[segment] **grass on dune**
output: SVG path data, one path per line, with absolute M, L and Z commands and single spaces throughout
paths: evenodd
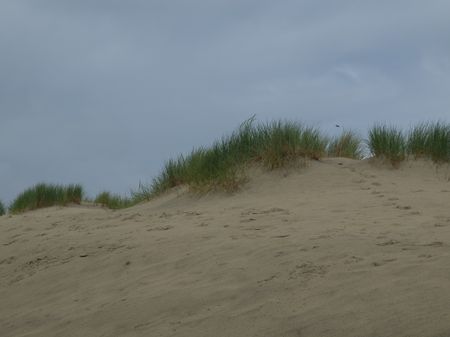
M 374 126 L 369 132 L 369 148 L 373 155 L 376 157 L 388 160 L 394 165 L 404 160 L 409 156 L 416 158 L 425 158 L 430 159 L 436 163 L 450 162 L 450 124 L 446 124 L 441 122 L 433 123 L 421 123 L 415 126 L 406 134 L 397 128 L 379 124 Z
M 131 206 L 135 204 L 133 199 L 131 198 L 120 196 L 121 195 L 111 193 L 107 191 L 106 191 L 99 193 L 94 200 L 94 203 L 99 204 L 105 207 L 112 209 L 117 209 L 126 208 Z
M 251 164 L 259 164 L 270 170 L 284 167 L 301 162 L 305 159 L 319 159 L 325 155 L 358 159 L 363 157 L 362 141 L 359 135 L 352 131 L 344 131 L 341 135 L 330 140 L 317 129 L 312 127 L 307 127 L 297 122 L 281 121 L 255 125 L 253 116 L 228 136 L 224 136 L 209 147 L 196 148 L 186 155 L 181 155 L 166 162 L 160 174 L 147 186 L 139 184 L 139 188 L 131 193 L 130 197 L 107 192 L 103 192 L 97 195 L 94 202 L 112 209 L 126 208 L 151 199 L 176 186 L 185 185 L 200 191 L 207 191 L 215 189 L 234 191 L 245 181 L 245 169 Z M 410 156 L 429 158 L 435 162 L 450 162 L 450 125 L 438 122 L 419 124 L 406 133 L 395 127 L 382 124 L 375 125 L 369 131 L 367 144 L 372 156 L 388 161 L 395 166 Z M 16 213 L 54 205 L 65 205 L 69 203 L 80 203 L 84 194 L 81 185 L 56 185 L 40 183 L 22 192 L 13 202 L 9 208 L 10 213 Z M 0 201 L 0 216 L 6 212 L 4 206 Z
M 422 123 L 412 128 L 409 133 L 407 147 L 408 153 L 416 158 L 427 158 L 431 159 L 435 162 L 450 162 L 450 124 L 446 124 L 439 122 L 435 123 Z
M 8 209 L 12 213 L 19 213 L 30 210 L 58 205 L 65 205 L 71 203 L 81 203 L 84 194 L 82 186 L 74 184 L 64 186 L 62 185 L 40 183 L 27 189 L 17 196 Z
M 326 138 L 317 129 L 305 127 L 298 123 L 286 121 L 279 121 L 255 126 L 253 117 L 243 123 L 239 128 L 230 135 L 214 143 L 211 147 L 194 149 L 188 156 L 181 156 L 166 163 L 160 175 L 155 178 L 150 189 L 150 195 L 157 195 L 170 188 L 184 184 L 195 188 L 208 189 L 218 188 L 230 191 L 235 189 L 239 186 L 243 179 L 241 172 L 246 165 L 252 163 L 260 163 L 270 169 L 282 167 L 300 158 L 309 158 L 318 159 L 324 155 L 327 143 Z
M 362 144 L 362 140 L 360 136 L 356 132 L 352 131 L 343 131 L 341 135 L 336 137 L 332 139 L 328 145 L 328 156 L 337 157 L 343 157 L 355 159 L 361 159 L 363 156 Z
M 0 199 L 0 216 L 4 215 L 6 212 L 5 206 L 4 205 L 2 201 Z
M 112 209 L 120 209 L 130 207 L 136 205 L 141 202 L 145 201 L 149 201 L 152 197 L 151 192 L 149 187 L 139 183 L 138 189 L 131 191 L 131 196 L 124 196 L 106 191 L 102 192 L 97 195 L 93 201 L 93 203 Z
M 388 126 L 381 124 L 377 124 L 369 130 L 369 136 L 368 143 L 369 149 L 373 156 L 389 161 L 392 165 L 396 165 L 405 159 L 406 142 L 406 138 L 403 132 L 394 126 Z

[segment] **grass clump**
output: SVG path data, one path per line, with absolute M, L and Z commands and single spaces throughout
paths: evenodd
M 356 132 L 350 131 L 343 131 L 341 135 L 336 137 L 332 139 L 328 145 L 328 156 L 337 157 L 343 157 L 355 159 L 361 159 L 363 156 L 362 144 L 362 140 L 360 136 Z
M 123 196 L 106 191 L 99 193 L 92 202 L 111 209 L 120 209 L 130 207 L 135 205 L 143 201 L 149 201 L 152 197 L 151 193 L 150 188 L 140 183 L 137 190 L 131 190 L 131 197 Z
M 111 209 L 119 209 L 128 207 L 132 206 L 136 204 L 132 198 L 124 197 L 117 194 L 113 194 L 107 191 L 105 191 L 100 193 L 95 197 L 94 202 L 95 203 Z
M 416 158 L 428 158 L 439 163 L 446 162 L 450 162 L 450 124 L 446 124 L 439 122 L 434 123 L 422 123 L 412 128 L 409 133 L 407 147 L 408 153 Z
M 0 199 L 0 216 L 3 216 L 6 212 L 5 206 L 4 205 Z
M 260 126 L 256 130 L 256 134 L 260 139 L 261 144 L 257 158 L 260 157 L 263 163 L 267 168 L 272 169 L 283 167 L 299 158 L 320 159 L 325 153 L 327 141 L 325 137 L 321 134 L 319 130 L 309 127 L 304 127 L 298 123 L 290 122 L 273 122 L 273 123 Z
M 378 124 L 371 128 L 369 132 L 368 146 L 370 151 L 374 156 L 383 160 L 388 160 L 391 164 L 395 166 L 405 159 L 406 153 L 406 138 L 402 131 L 395 127 Z
M 70 203 L 75 203 L 80 204 L 84 194 L 82 186 L 77 184 L 65 185 L 67 186 L 52 184 L 40 183 L 27 189 L 18 195 L 9 208 L 10 213 L 19 213 L 30 210 L 58 205 L 64 206 Z
M 185 184 L 197 188 L 235 190 L 243 180 L 241 172 L 247 164 L 259 162 L 269 169 L 282 167 L 300 158 L 306 158 L 319 159 L 325 152 L 327 141 L 317 129 L 305 127 L 298 123 L 283 121 L 275 122 L 254 126 L 254 117 L 242 123 L 240 127 L 229 136 L 223 137 L 218 141 L 214 142 L 210 148 L 203 147 L 193 150 L 189 155 L 170 160 L 165 164 L 161 173 L 154 180 L 147 194 L 155 196 L 173 187 Z

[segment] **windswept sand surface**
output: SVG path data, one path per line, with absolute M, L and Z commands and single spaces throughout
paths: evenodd
M 450 172 L 448 166 L 437 169 L 426 163 L 407 163 L 398 170 L 373 166 L 368 163 L 342 159 L 327 159 L 295 172 L 255 173 L 243 191 L 231 196 L 217 195 L 195 197 L 175 192 L 151 203 L 120 211 L 84 207 L 52 208 L 0 219 L 0 336 L 112 336 L 149 336 L 228 337 L 251 336 L 272 337 L 339 336 L 346 337 L 391 336 L 450 337 Z

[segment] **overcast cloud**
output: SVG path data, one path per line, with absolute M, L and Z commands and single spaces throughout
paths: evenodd
M 190 151 L 193 147 L 207 144 L 229 132 L 254 113 L 260 121 L 282 118 L 300 120 L 332 133 L 335 123 L 364 132 L 375 121 L 385 121 L 407 127 L 412 123 L 425 120 L 450 120 L 450 2 L 446 0 L 380 0 L 376 1 L 344 0 L 263 1 L 257 0 L 1 0 L 0 8 L 0 199 L 8 202 L 25 188 L 41 181 L 60 183 L 82 183 L 91 196 L 104 189 L 124 194 L 141 182 L 150 182 L 168 158 Z

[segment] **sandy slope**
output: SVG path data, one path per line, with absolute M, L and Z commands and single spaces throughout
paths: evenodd
M 0 336 L 215 336 L 262 336 L 266 337 L 333 336 L 434 336 L 450 336 L 450 171 L 447 167 L 437 170 L 427 163 L 406 164 L 398 171 L 346 159 L 330 159 L 311 163 L 308 168 L 296 172 L 256 173 L 242 192 L 232 196 L 216 195 L 197 197 L 173 193 L 159 200 L 122 211 L 113 211 L 84 207 L 53 208 L 0 219 Z

